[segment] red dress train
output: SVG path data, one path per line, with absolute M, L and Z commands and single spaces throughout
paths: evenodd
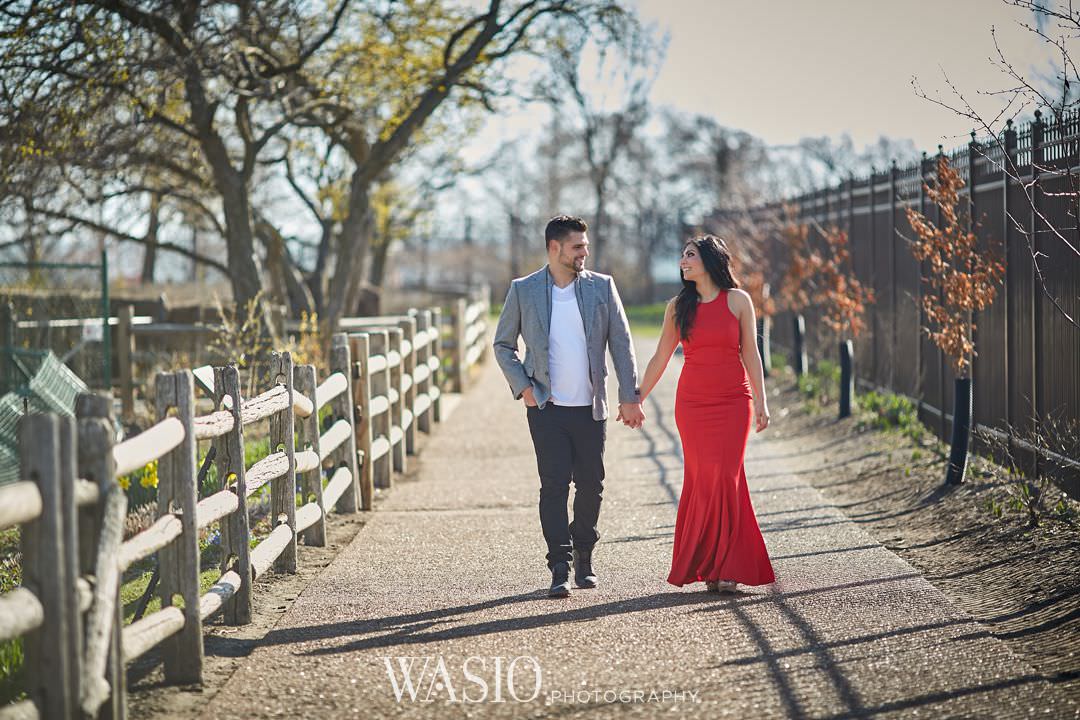
M 677 514 L 671 571 L 667 582 L 677 586 L 705 580 L 731 580 L 751 586 L 772 583 L 775 577 L 752 506 L 744 468 L 745 451 L 753 419 L 751 387 L 739 353 L 740 323 L 728 306 L 728 291 L 722 291 L 714 301 L 699 304 L 689 340 L 683 341 L 684 363 L 676 394 L 675 417 L 683 448 L 684 478 Z

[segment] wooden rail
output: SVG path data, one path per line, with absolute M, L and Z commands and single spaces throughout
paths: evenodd
M 22 436 L 23 481 L 0 487 L 0 529 L 21 526 L 24 585 L 0 597 L 0 640 L 23 637 L 28 700 L 0 709 L 0 717 L 72 717 L 78 714 L 125 717 L 125 664 L 159 647 L 167 683 L 201 683 L 203 659 L 203 622 L 221 612 L 227 624 L 250 623 L 253 581 L 270 571 L 296 572 L 298 535 L 309 545 L 324 546 L 326 513 L 372 510 L 375 488 L 390 488 L 394 472 L 404 472 L 407 455 L 416 453 L 416 431 L 427 432 L 441 419 L 442 323 L 439 309 L 375 318 L 352 318 L 332 341 L 328 372 L 320 384 L 314 366 L 295 366 L 288 352 L 273 355 L 271 387 L 251 399 L 241 397 L 239 374 L 234 366 L 159 373 L 154 382 L 157 423 L 135 437 L 116 443 L 109 396 L 80 395 L 74 419 L 48 415 L 27 415 Z M 122 538 L 127 501 L 116 479 L 156 460 L 158 464 L 157 520 L 133 537 Z M 121 576 L 128 567 L 157 555 L 161 609 L 124 627 L 119 596 Z M 477 361 L 483 353 L 487 304 L 458 305 L 451 326 L 464 328 L 464 342 L 455 347 L 455 374 Z M 223 559 L 219 578 L 205 594 L 199 591 L 199 530 L 219 522 Z M 248 498 L 269 483 L 274 526 L 270 534 L 251 548 Z M 197 478 L 199 441 L 211 443 L 223 489 L 200 499 Z M 244 427 L 268 421 L 271 454 L 247 467 L 244 461 Z M 211 396 L 211 412 L 195 416 L 196 384 Z M 123 313 L 120 325 L 130 325 L 130 313 Z

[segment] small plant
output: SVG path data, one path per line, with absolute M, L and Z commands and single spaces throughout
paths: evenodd
M 902 396 L 890 393 L 880 393 L 872 391 L 860 396 L 858 403 L 865 416 L 864 423 L 878 430 L 899 429 L 903 430 L 914 424 L 918 424 L 917 410 L 914 404 L 908 399 Z
M 262 298 L 262 290 L 244 304 L 243 312 L 233 307 L 226 308 L 217 295 L 213 296 L 221 320 L 221 324 L 210 343 L 210 349 L 214 352 L 227 364 L 234 364 L 242 371 L 251 370 L 256 363 L 270 351 L 271 347 L 268 329 L 263 325 Z M 244 392 L 246 397 L 254 397 L 258 373 L 248 372 L 248 386 Z
M 797 377 L 797 386 L 801 395 L 819 405 L 828 405 L 838 394 L 840 371 L 839 365 L 831 361 L 822 360 L 813 367 L 810 372 Z
M 1080 421 L 1062 419 L 1056 416 L 1048 416 L 1041 419 L 1031 429 L 1010 428 L 1006 434 L 977 431 L 977 436 L 994 457 L 1001 458 L 1007 470 L 1004 503 L 1010 509 L 1025 516 L 1032 527 L 1040 525 L 1043 520 L 1049 519 L 1072 523 L 1077 520 L 1076 502 L 1071 500 L 1053 482 L 1054 476 L 1067 474 L 1075 461 L 1069 459 L 1080 457 Z M 1025 448 L 1036 448 L 1040 457 L 1038 465 L 1039 475 L 1032 477 L 1022 469 L 1028 452 Z
M 298 338 L 291 340 L 287 347 L 291 354 L 296 365 L 303 365 L 310 364 L 315 366 L 317 370 L 322 371 L 328 369 L 327 354 L 327 347 L 324 339 L 329 337 L 325 323 L 321 324 L 317 313 L 310 313 L 304 311 L 301 318 Z

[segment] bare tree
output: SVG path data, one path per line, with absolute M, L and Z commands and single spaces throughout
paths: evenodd
M 1039 185 L 1038 176 L 1054 169 L 1032 161 L 1033 172 L 1022 174 L 1007 146 L 1013 123 L 1020 115 L 1034 108 L 1047 107 L 1052 115 L 1051 122 L 1063 127 L 1069 114 L 1080 111 L 1080 79 L 1074 59 L 1080 39 L 1080 10 L 1075 10 L 1070 1 L 1066 4 L 1043 0 L 1003 0 L 1006 5 L 1026 11 L 1032 21 L 1018 23 L 1024 31 L 1040 39 L 1049 53 L 1056 61 L 1050 74 L 1030 73 L 1006 54 L 999 41 L 997 29 L 991 28 L 996 54 L 989 59 L 1004 77 L 1003 87 L 976 90 L 977 95 L 1001 100 L 999 110 L 991 117 L 976 109 L 968 99 L 968 94 L 954 83 L 943 70 L 943 80 L 949 92 L 948 98 L 926 92 L 917 78 L 913 79 L 913 88 L 918 96 L 952 111 L 973 122 L 973 145 L 986 155 L 988 149 L 993 147 L 1006 176 L 1024 191 L 1025 209 L 1038 219 L 1051 243 L 1037 243 L 1030 229 L 1011 212 L 1009 219 L 1015 231 L 1025 238 L 1041 291 L 1068 323 L 1080 331 L 1080 322 L 1062 306 L 1062 300 L 1047 286 L 1046 269 L 1059 253 L 1080 259 L 1080 245 L 1074 238 L 1080 223 L 1075 209 L 1080 201 L 1080 170 L 1071 161 L 1066 168 L 1065 191 L 1049 192 Z M 1072 225 L 1065 228 L 1051 220 L 1035 199 L 1039 195 L 1063 198 L 1069 205 Z M 988 136 L 984 143 L 974 143 L 978 131 Z M 1077 157 L 1076 141 L 1072 141 L 1070 157 Z M 1042 113 L 1035 109 L 1036 122 L 1042 123 Z
M 658 40 L 650 29 L 634 25 L 618 42 L 598 47 L 595 77 L 583 77 L 583 59 L 587 51 L 595 49 L 586 33 L 579 33 L 554 56 L 553 66 L 561 84 L 548 90 L 549 100 L 568 122 L 574 117 L 580 121 L 580 138 L 595 204 L 590 231 L 594 267 L 603 268 L 608 225 L 608 207 L 616 165 L 649 116 L 649 93 L 660 67 L 667 39 Z M 610 95 L 593 87 L 613 89 L 620 101 L 612 108 Z M 568 103 L 563 97 L 563 89 L 569 97 Z

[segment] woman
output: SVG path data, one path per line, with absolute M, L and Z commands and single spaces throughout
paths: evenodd
M 641 381 L 641 398 L 645 399 L 658 382 L 680 340 L 683 344 L 685 361 L 676 393 L 675 417 L 683 447 L 684 479 L 677 513 L 672 564 L 668 582 L 677 586 L 704 580 L 709 592 L 734 592 L 737 584 L 760 585 L 773 582 L 774 575 L 750 500 L 744 468 L 744 456 L 752 419 L 759 433 L 769 425 L 762 365 L 756 342 L 756 318 L 750 296 L 738 287 L 730 268 L 731 258 L 723 239 L 708 235 L 687 242 L 680 260 L 683 289 L 666 308 L 661 337 Z

